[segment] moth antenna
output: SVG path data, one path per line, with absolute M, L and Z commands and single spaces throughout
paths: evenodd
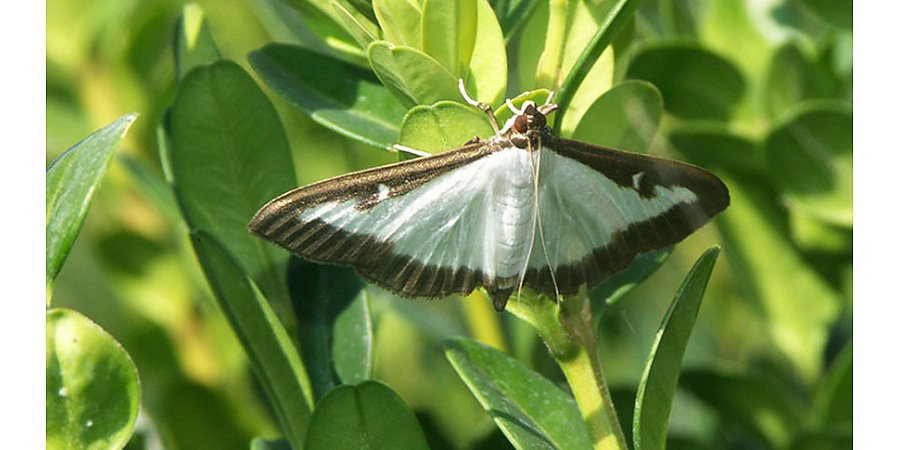
M 532 233 L 528 249 L 526 255 L 526 259 L 522 269 L 518 285 L 518 294 L 520 298 L 526 274 L 533 250 L 536 237 L 536 225 L 539 219 L 539 212 L 537 199 L 538 189 L 538 169 L 535 165 L 531 150 L 531 142 L 529 139 L 528 144 L 528 154 L 533 176 L 535 192 L 535 212 L 532 219 Z
M 407 153 L 418 157 L 422 157 L 431 156 L 431 154 L 427 152 L 399 144 L 395 144 L 391 146 L 391 149 L 395 151 Z
M 553 265 L 550 260 L 549 253 L 547 248 L 545 236 L 539 211 L 540 211 L 540 200 L 539 183 L 541 158 L 542 158 L 540 147 L 537 152 L 538 165 L 537 174 L 535 178 L 535 208 L 537 212 L 537 227 L 539 232 L 541 244 L 547 263 L 554 289 L 557 302 L 559 304 L 561 297 L 557 280 L 553 269 Z
M 505 99 L 505 103 L 509 109 L 510 111 L 514 113 L 514 115 L 521 115 L 524 111 L 521 109 L 516 108 L 509 98 Z
M 550 91 L 550 92 L 543 106 L 547 106 L 551 104 L 552 104 L 552 100 L 553 100 L 555 96 L 557 91 L 553 90 L 555 91 Z
M 461 77 L 458 81 L 458 87 L 462 96 L 467 103 L 480 109 L 486 113 L 493 129 L 497 136 L 501 133 L 500 127 L 491 106 L 485 103 L 473 99 L 468 93 L 465 88 L 464 80 Z

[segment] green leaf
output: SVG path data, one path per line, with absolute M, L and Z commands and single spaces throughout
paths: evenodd
M 205 231 L 222 243 L 269 298 L 282 308 L 288 307 L 283 278 L 288 254 L 247 233 L 247 224 L 259 208 L 268 201 L 296 186 L 289 145 L 275 109 L 246 72 L 233 62 L 223 61 L 196 68 L 185 77 L 180 85 L 172 108 L 170 129 L 174 186 L 183 213 L 191 229 Z
M 789 443 L 793 435 L 800 430 L 804 415 L 805 400 L 799 397 L 784 380 L 777 377 L 775 371 L 754 371 L 747 374 L 710 370 L 686 370 L 681 374 L 679 385 L 713 408 L 725 423 L 748 430 L 767 440 L 771 448 L 783 448 Z
M 331 390 L 317 405 L 311 422 L 308 436 L 303 448 L 311 450 L 352 448 L 381 449 L 427 449 L 428 445 L 421 427 L 406 402 L 386 385 L 373 381 L 367 381 L 356 386 L 344 385 Z
M 692 332 L 704 293 L 720 249 L 719 247 L 711 247 L 697 260 L 676 294 L 659 328 L 639 385 L 635 406 L 633 429 L 634 449 L 665 449 L 671 408 L 685 350 Z
M 46 280 L 49 287 L 57 275 L 76 238 L 85 218 L 93 196 L 102 179 L 118 145 L 131 125 L 137 118 L 137 113 L 129 113 L 90 135 L 69 149 L 53 162 L 47 170 L 46 181 Z
M 314 120 L 324 126 L 353 139 L 372 145 L 387 149 L 396 142 L 400 123 L 406 110 L 380 82 L 369 71 L 310 51 L 297 46 L 272 44 L 250 53 L 249 60 L 261 78 L 276 92 L 292 104 L 307 113 Z
M 646 80 L 655 85 L 662 94 L 665 106 L 669 112 L 687 119 L 705 119 L 726 121 L 745 92 L 745 82 L 740 72 L 728 61 L 694 44 L 682 43 L 658 43 L 644 47 L 635 54 L 627 73 L 627 77 Z
M 206 20 L 204 10 L 197 3 L 188 3 L 182 9 L 182 13 L 177 23 L 176 28 L 174 46 L 175 63 L 177 77 L 180 81 L 193 68 L 220 60 L 221 56 L 210 31 Z
M 330 3 L 336 13 L 338 19 L 345 29 L 355 40 L 361 47 L 365 48 L 372 42 L 381 38 L 381 33 L 379 27 L 367 17 L 346 1 L 336 0 L 331 0 Z
M 344 383 L 359 382 L 371 378 L 373 361 L 372 344 L 372 327 L 368 298 L 363 281 L 351 268 L 316 264 L 295 258 L 289 263 L 288 275 L 289 291 L 298 323 L 298 340 L 300 344 L 300 352 L 309 373 L 314 395 L 317 400 L 338 383 L 338 375 Z
M 431 153 L 438 153 L 461 146 L 475 136 L 486 139 L 492 137 L 494 132 L 485 114 L 481 111 L 467 105 L 448 101 L 443 101 L 430 106 L 419 106 L 410 110 L 403 122 L 398 143 L 405 146 Z
M 477 29 L 475 45 L 469 65 L 469 71 L 466 80 L 466 87 L 473 98 L 490 105 L 497 105 L 503 101 L 507 84 L 507 66 L 506 49 L 501 29 L 496 17 L 487 0 L 477 0 Z
M 135 182 L 139 191 L 148 201 L 157 210 L 171 223 L 180 223 L 182 219 L 172 188 L 161 175 L 155 172 L 145 163 L 136 157 L 121 153 L 119 160 Z
M 783 199 L 790 210 L 801 210 L 827 223 L 848 227 L 852 226 L 853 212 L 853 123 L 850 108 L 841 104 L 814 103 L 804 105 L 775 126 L 765 141 L 766 162 L 773 179 L 784 192 Z
M 552 382 L 532 371 L 518 361 L 497 350 L 475 341 L 462 338 L 447 341 L 444 352 L 456 371 L 513 445 L 519 448 L 553 448 L 572 449 L 591 448 L 592 444 L 586 427 L 573 398 Z
M 769 112 L 775 114 L 783 112 L 792 106 L 804 100 L 829 97 L 835 93 L 835 82 L 829 73 L 805 54 L 798 45 L 789 41 L 776 51 L 769 66 L 766 82 L 765 98 Z
M 383 32 L 385 40 L 394 44 L 421 49 L 421 6 L 417 0 L 374 0 L 372 4 L 377 18 Z
M 773 18 L 767 23 L 763 23 L 759 18 L 765 15 L 745 0 L 717 0 L 706 3 L 706 7 L 697 23 L 697 30 L 701 46 L 734 64 L 753 85 L 762 79 L 771 60 L 772 46 L 770 42 L 783 41 L 785 32 L 778 29 L 780 20 Z M 776 30 L 770 38 L 763 34 L 770 30 Z M 779 13 L 771 12 L 773 16 Z M 781 35 L 774 34 L 780 31 Z
M 504 40 L 508 42 L 511 38 L 528 19 L 541 2 L 534 0 L 491 0 L 491 6 L 503 31 Z
M 829 1 L 809 0 L 801 0 L 801 4 L 812 12 L 821 19 L 835 27 L 847 30 L 852 30 L 853 22 L 853 4 L 852 0 L 833 0 Z
M 477 17 L 477 0 L 425 0 L 422 9 L 421 44 L 422 51 L 432 57 L 456 78 L 465 78 L 468 72 L 469 64 L 475 47 L 476 35 L 478 30 Z
M 397 46 L 385 41 L 376 41 L 371 44 L 368 49 L 369 60 L 375 73 L 381 82 L 405 105 L 410 108 L 416 105 L 422 104 L 429 105 L 441 100 L 459 100 L 461 96 L 458 90 L 458 78 L 442 66 L 434 59 L 428 55 L 411 47 Z
M 216 238 L 202 230 L 196 230 L 191 233 L 193 246 L 212 290 L 221 308 L 251 361 L 251 366 L 260 382 L 284 434 L 295 448 L 302 448 L 309 423 L 313 401 L 312 391 L 306 369 L 286 330 L 270 306 L 267 300 Z
M 764 167 L 762 151 L 756 143 L 734 133 L 726 124 L 713 122 L 682 122 L 669 130 L 668 141 L 691 163 L 708 168 L 724 168 L 731 172 L 757 176 L 764 179 L 768 179 Z
M 571 132 L 580 120 L 584 110 L 601 94 L 611 86 L 612 66 L 612 52 L 606 52 L 607 47 L 611 45 L 614 39 L 630 21 L 636 12 L 639 0 L 620 0 L 610 6 L 602 5 L 603 11 L 608 11 L 598 24 L 596 30 L 590 40 L 583 43 L 578 43 L 570 36 L 568 45 L 575 45 L 580 52 L 578 58 L 565 73 L 565 78 L 560 85 L 556 100 L 564 114 L 556 116 L 555 126 L 563 132 Z M 596 78 L 599 71 L 608 72 L 610 79 L 608 84 L 604 82 L 600 88 L 583 87 L 582 82 L 590 77 L 592 84 L 597 83 Z M 607 62 L 601 64 L 603 53 L 609 54 Z M 598 66 L 608 65 L 609 69 L 599 69 Z M 564 118 L 572 123 L 568 126 L 563 120 Z M 579 106 L 579 101 L 584 102 L 583 106 Z M 571 108 L 574 103 L 576 108 Z M 594 10 L 595 14 L 600 10 Z M 571 114 L 571 118 L 566 117 Z
M 652 85 L 643 81 L 631 80 L 619 84 L 598 98 L 581 119 L 572 136 L 575 139 L 619 149 L 623 149 L 635 152 L 647 153 L 659 127 L 663 107 L 661 93 Z
M 46 311 L 46 445 L 48 449 L 83 448 L 87 449 L 120 448 L 128 442 L 137 418 L 141 394 L 137 370 L 128 354 L 116 340 L 99 326 L 86 317 L 72 310 L 55 308 Z
M 657 271 L 672 253 L 674 247 L 670 246 L 662 249 L 638 255 L 630 265 L 623 271 L 615 274 L 590 291 L 589 295 L 591 299 L 592 309 L 597 320 L 604 310 L 619 300 L 627 293 Z

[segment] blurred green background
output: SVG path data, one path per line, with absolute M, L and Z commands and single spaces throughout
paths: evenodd
M 624 424 L 656 329 L 681 279 L 697 256 L 712 243 L 724 246 L 688 349 L 670 431 L 672 448 L 823 448 L 813 435 L 849 436 L 852 317 L 852 3 L 787 0 L 646 0 L 626 33 L 632 40 L 616 52 L 616 82 L 633 77 L 650 81 L 662 91 L 665 103 L 662 132 L 651 152 L 699 163 L 721 175 L 732 191 L 732 206 L 723 216 L 678 246 L 670 260 L 653 276 L 602 315 L 600 353 Z M 129 111 L 141 112 L 97 194 L 85 225 L 54 288 L 54 305 L 75 308 L 101 325 L 122 343 L 137 364 L 144 395 L 137 436 L 168 448 L 246 448 L 252 436 L 277 436 L 278 431 L 248 368 L 246 358 L 211 296 L 187 239 L 187 227 L 141 179 L 144 169 L 161 175 L 156 128 L 175 93 L 172 39 L 183 2 L 167 0 L 48 0 L 47 5 L 47 163 L 91 132 Z M 403 301 L 376 289 L 374 297 L 376 378 L 390 385 L 416 410 L 434 448 L 494 448 L 507 443 L 446 361 L 440 343 L 449 336 L 468 335 L 488 339 L 556 382 L 563 378 L 532 330 L 505 314 L 500 319 L 504 335 L 487 337 L 458 301 Z M 271 42 L 291 42 L 322 48 L 293 6 L 303 0 L 199 0 L 221 53 L 256 76 L 246 59 L 247 53 Z M 289 136 L 300 184 L 396 160 L 396 156 L 327 131 L 270 91 L 256 78 L 275 105 Z M 509 42 L 510 67 L 516 67 L 516 37 Z M 528 89 L 522 80 L 511 80 L 511 86 Z

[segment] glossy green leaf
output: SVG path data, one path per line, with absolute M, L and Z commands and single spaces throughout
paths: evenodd
M 386 385 L 373 381 L 367 381 L 356 386 L 344 385 L 331 390 L 318 404 L 313 415 L 307 439 L 304 448 L 309 450 L 362 448 L 376 450 L 428 449 L 423 431 L 412 411 L 403 399 Z
M 691 38 L 696 36 L 697 8 L 694 4 L 685 2 L 678 0 L 658 0 L 658 10 L 661 23 L 666 32 L 666 34 Z
M 852 250 L 853 233 L 852 228 L 833 224 L 820 220 L 818 216 L 802 209 L 794 208 L 789 213 L 789 223 L 791 238 L 799 247 L 807 251 L 818 252 L 840 253 L 844 252 L 849 254 Z
M 642 153 L 646 153 L 653 141 L 660 123 L 663 107 L 661 93 L 652 85 L 644 81 L 630 80 L 617 85 L 597 99 L 584 115 L 572 135 L 574 139 L 619 149 Z
M 740 72 L 728 61 L 694 44 L 678 43 L 662 43 L 644 47 L 636 53 L 628 69 L 627 77 L 647 80 L 656 86 L 662 94 L 666 110 L 678 116 L 689 119 L 727 120 L 744 94 L 745 82 Z
M 399 45 L 421 49 L 421 6 L 417 0 L 374 0 L 372 4 L 379 23 L 384 34 L 384 40 Z
M 405 146 L 430 153 L 437 153 L 461 146 L 475 136 L 486 139 L 492 137 L 494 132 L 485 114 L 481 111 L 470 106 L 448 101 L 443 101 L 430 106 L 419 106 L 410 110 L 403 122 L 398 143 Z
M 461 96 L 458 87 L 458 78 L 427 54 L 413 48 L 404 46 L 397 46 L 385 41 L 376 41 L 369 46 L 368 51 L 369 59 L 375 73 L 381 82 L 405 105 L 410 108 L 416 105 L 429 105 L 441 100 L 460 100 Z
M 263 291 L 270 300 L 283 307 L 287 305 L 284 276 L 288 254 L 247 233 L 247 224 L 259 208 L 270 200 L 296 186 L 292 160 L 287 139 L 275 109 L 246 72 L 233 62 L 224 61 L 192 70 L 180 84 L 171 111 L 171 129 L 172 167 L 176 194 L 183 213 L 191 229 L 207 232 L 222 243 Z
M 182 13 L 176 26 L 174 48 L 176 72 L 179 81 L 193 68 L 220 60 L 221 55 L 209 29 L 202 7 L 195 3 L 188 3 L 182 9 Z
M 137 418 L 141 394 L 137 371 L 129 355 L 115 339 L 99 326 L 86 317 L 72 310 L 56 308 L 46 311 L 46 444 L 48 449 L 93 449 L 120 448 L 128 442 Z
M 346 1 L 336 0 L 331 0 L 330 4 L 337 14 L 337 18 L 343 26 L 346 31 L 351 35 L 362 48 L 367 47 L 371 42 L 381 39 L 381 33 L 379 27 L 367 17 Z
M 476 35 L 478 31 L 477 16 L 477 0 L 425 0 L 422 9 L 421 46 L 422 51 L 432 57 L 456 78 L 465 78 L 475 45 Z
M 669 129 L 668 140 L 681 154 L 685 156 L 687 161 L 705 168 L 723 168 L 735 173 L 740 173 L 752 175 L 767 179 L 762 152 L 758 144 L 734 133 L 726 124 L 713 122 L 683 122 Z
M 573 398 L 549 380 L 534 372 L 518 361 L 497 350 L 473 340 L 458 338 L 445 343 L 445 354 L 459 375 L 513 445 L 519 448 L 555 448 L 572 449 L 591 448 L 592 444 L 586 427 Z
M 490 4 L 496 15 L 498 21 L 502 29 L 505 40 L 508 41 L 527 20 L 541 2 L 537 0 L 491 0 Z
M 814 103 L 805 105 L 783 120 L 770 133 L 765 142 L 766 160 L 772 177 L 784 192 L 784 200 L 788 208 L 802 210 L 828 223 L 848 227 L 852 225 L 853 213 L 853 121 L 849 107 L 838 104 Z
M 116 150 L 128 129 L 137 117 L 137 113 L 129 113 L 89 136 L 69 149 L 53 162 L 47 170 L 46 179 L 46 280 L 49 286 L 56 277 L 72 246 L 84 221 L 94 193 L 98 187 Z
M 504 99 L 507 83 L 507 66 L 506 49 L 501 28 L 487 0 L 477 0 L 477 24 L 476 41 L 469 65 L 469 71 L 466 80 L 466 87 L 470 95 L 477 100 L 492 105 L 500 104 Z
M 297 46 L 272 44 L 250 53 L 249 60 L 259 75 L 270 87 L 293 105 L 308 113 L 313 120 L 341 134 L 368 144 L 387 149 L 396 142 L 399 129 L 405 110 L 387 89 L 368 71 L 323 55 L 317 54 Z
M 233 258 L 214 236 L 201 230 L 191 232 L 193 246 L 211 288 L 221 308 L 251 361 L 251 366 L 258 378 L 284 434 L 295 448 L 302 448 L 309 423 L 313 401 L 313 396 L 309 377 L 297 351 L 288 333 L 266 299 Z
M 766 80 L 766 89 L 765 93 L 768 109 L 771 113 L 776 114 L 786 111 L 790 107 L 804 100 L 830 97 L 836 89 L 829 73 L 805 54 L 797 44 L 789 42 L 778 49 L 772 58 Z
M 633 437 L 635 449 L 665 449 L 672 404 L 685 351 L 694 326 L 701 302 L 720 249 L 719 247 L 711 247 L 700 257 L 689 272 L 675 296 L 658 330 L 646 364 L 638 390 L 635 406 L 633 429 Z
M 342 381 L 346 383 L 358 382 L 371 378 L 373 361 L 372 348 L 372 327 L 368 296 L 363 281 L 351 268 L 317 264 L 293 258 L 289 264 L 288 279 L 290 296 L 298 322 L 298 339 L 303 360 L 309 374 L 315 398 L 320 399 L 327 392 Z
M 565 73 L 565 78 L 560 85 L 556 100 L 564 114 L 556 118 L 555 125 L 564 133 L 570 133 L 580 121 L 585 110 L 604 92 L 611 86 L 612 68 L 612 52 L 610 46 L 615 38 L 633 18 L 639 4 L 639 0 L 618 0 L 615 4 L 601 5 L 590 11 L 591 15 L 603 13 L 603 18 L 598 23 L 590 40 L 578 40 L 573 37 L 571 29 L 567 45 L 578 50 L 578 58 Z M 609 82 L 597 80 L 600 73 L 608 73 Z M 591 83 L 583 85 L 584 79 L 591 79 Z M 564 61 L 564 67 L 569 66 Z
M 779 20 L 773 19 L 766 23 L 759 19 L 762 15 L 758 8 L 745 0 L 717 0 L 708 2 L 697 25 L 698 37 L 703 48 L 723 58 L 735 66 L 752 85 L 763 78 L 769 62 L 773 48 L 770 42 L 784 41 L 784 31 L 777 29 Z M 770 36 L 765 36 L 770 30 L 777 30 Z M 775 34 L 781 31 L 781 35 Z
M 852 0 L 832 0 L 828 1 L 812 0 L 801 0 L 801 4 L 820 18 L 835 27 L 847 30 L 852 30 L 853 22 L 853 4 Z
M 259 438 L 254 438 L 250 444 L 250 450 L 292 450 L 290 442 L 285 439 L 280 439 L 274 440 Z
M 710 406 L 718 413 L 720 420 L 753 432 L 768 442 L 771 448 L 784 448 L 801 428 L 805 401 L 772 371 L 743 374 L 711 370 L 687 370 L 681 374 L 679 385 Z
M 590 290 L 589 294 L 595 318 L 598 319 L 606 308 L 619 300 L 627 293 L 657 271 L 672 253 L 673 247 L 671 246 L 662 249 L 638 255 L 634 260 L 624 271 L 617 273 L 604 281 L 596 287 Z

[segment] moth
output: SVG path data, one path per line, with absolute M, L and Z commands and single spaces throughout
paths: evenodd
M 627 267 L 637 255 L 678 243 L 729 205 L 729 193 L 724 183 L 712 173 L 687 163 L 637 154 L 553 136 L 546 118 L 557 106 L 549 101 L 539 106 L 529 100 L 520 110 L 507 102 L 514 114 L 501 128 L 490 107 L 472 100 L 461 85 L 460 90 L 467 102 L 485 111 L 496 134 L 485 140 L 474 138 L 461 147 L 446 152 L 342 175 L 287 192 L 262 207 L 249 224 L 250 231 L 304 258 L 317 262 L 351 266 L 364 278 L 403 297 L 444 297 L 454 294 L 467 295 L 480 286 L 485 289 L 497 311 L 503 311 L 511 294 L 524 286 L 552 297 L 575 294 L 583 284 L 590 288 Z

